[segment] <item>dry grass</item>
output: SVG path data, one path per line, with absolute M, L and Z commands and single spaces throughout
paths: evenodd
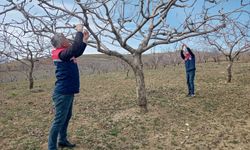
M 219 65 L 212 63 L 207 64 L 199 64 L 197 68 L 196 84 L 197 90 L 196 97 L 192 98 L 185 97 L 186 93 L 185 75 L 183 66 L 172 67 L 156 70 L 146 70 L 145 74 L 148 97 L 149 111 L 147 114 L 141 114 L 136 104 L 135 89 L 135 82 L 133 76 L 126 78 L 124 73 L 119 72 L 97 75 L 81 76 L 81 93 L 76 96 L 74 104 L 74 114 L 71 121 L 69 129 L 69 138 L 78 145 L 76 149 L 82 150 L 83 149 L 103 150 L 110 149 L 122 149 L 126 150 L 131 149 L 151 150 L 162 149 L 199 149 L 203 150 L 210 149 L 238 149 L 247 150 L 250 146 L 250 75 L 250 63 L 235 63 L 233 70 L 233 82 L 229 84 L 225 83 L 226 79 L 225 70 L 226 64 Z M 0 138 L 1 150 L 16 149 L 21 150 L 46 149 L 48 132 L 53 116 L 50 112 L 51 106 L 51 93 L 55 79 L 36 81 L 37 88 L 41 90 L 30 91 L 26 90 L 27 84 L 22 82 L 5 84 L 0 84 L 0 131 Z

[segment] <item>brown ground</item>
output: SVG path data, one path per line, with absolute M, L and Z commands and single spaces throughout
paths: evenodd
M 130 149 L 153 150 L 159 149 L 170 150 L 174 149 L 207 150 L 213 149 L 238 150 L 246 150 L 250 148 L 250 63 L 235 63 L 233 67 L 233 79 L 231 84 L 226 83 L 226 75 L 225 70 L 226 64 L 220 64 L 208 63 L 206 64 L 199 64 L 197 68 L 196 85 L 196 97 L 192 98 L 185 97 L 186 93 L 185 75 L 183 66 L 171 67 L 155 70 L 146 70 L 145 74 L 148 97 L 149 112 L 145 114 L 140 113 L 136 104 L 135 83 L 132 73 L 129 78 L 125 78 L 125 73 L 119 72 L 97 75 L 82 76 L 81 81 L 81 93 L 76 96 L 74 107 L 74 114 L 69 129 L 69 139 L 78 145 L 76 150 L 93 149 L 93 150 L 120 149 L 126 150 Z M 50 113 L 51 107 L 50 95 L 54 84 L 54 79 L 43 81 L 36 81 L 36 90 L 30 91 L 26 89 L 27 83 L 23 82 L 4 84 L 0 84 L 0 141 L 1 149 L 6 150 L 16 149 L 21 150 L 46 149 L 48 132 L 53 115 Z

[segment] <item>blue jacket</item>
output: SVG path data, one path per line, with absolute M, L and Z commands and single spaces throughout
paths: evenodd
M 186 72 L 187 72 L 191 71 L 196 70 L 195 60 L 195 56 L 189 47 L 187 47 L 187 50 L 191 56 L 191 58 L 190 59 L 186 59 L 186 61 L 185 59 L 185 55 L 183 53 L 183 49 L 181 52 L 181 56 L 184 61 L 185 60 L 185 69 L 186 67 Z
M 52 50 L 52 58 L 56 67 L 55 76 L 56 74 L 56 79 L 54 92 L 60 94 L 68 95 L 72 94 L 79 93 L 80 82 L 79 77 L 79 72 L 78 67 L 76 62 L 76 58 L 82 55 L 86 47 L 86 45 L 83 41 L 83 33 L 79 32 L 77 32 L 74 40 L 72 45 L 68 48 L 59 48 Z

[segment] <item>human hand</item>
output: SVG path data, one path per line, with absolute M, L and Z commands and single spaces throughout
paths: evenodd
M 88 31 L 87 30 L 83 30 L 83 42 L 86 43 L 87 43 L 89 36 L 90 36 Z
M 185 44 L 182 45 L 182 50 L 186 50 L 184 49 L 188 46 Z
M 81 24 L 77 24 L 75 27 L 75 28 L 78 32 L 82 32 L 83 30 L 83 25 Z

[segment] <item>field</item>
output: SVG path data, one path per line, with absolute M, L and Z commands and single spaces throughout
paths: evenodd
M 226 83 L 226 63 L 219 64 L 215 63 L 198 64 L 196 75 L 196 97 L 192 98 L 186 96 L 186 88 L 185 75 L 183 65 L 177 66 L 169 66 L 155 70 L 145 70 L 145 81 L 146 83 L 149 112 L 145 114 L 141 114 L 136 104 L 135 81 L 132 72 L 127 78 L 125 72 L 114 72 L 102 74 L 85 75 L 81 77 L 81 90 L 80 94 L 76 95 L 74 103 L 74 113 L 69 126 L 69 139 L 78 145 L 76 150 L 128 150 L 132 149 L 149 150 L 156 150 L 160 149 L 169 150 L 185 149 L 192 150 L 214 150 L 218 149 L 227 150 L 245 150 L 250 149 L 250 63 L 242 63 L 236 62 L 233 67 L 233 78 L 232 83 Z M 49 80 L 36 80 L 34 90 L 27 90 L 28 82 L 4 83 L 0 84 L 0 144 L 2 150 L 40 150 L 47 149 L 47 140 L 49 128 L 53 117 L 51 110 L 52 106 L 51 101 L 51 93 L 53 89 L 55 79 L 52 76 Z

